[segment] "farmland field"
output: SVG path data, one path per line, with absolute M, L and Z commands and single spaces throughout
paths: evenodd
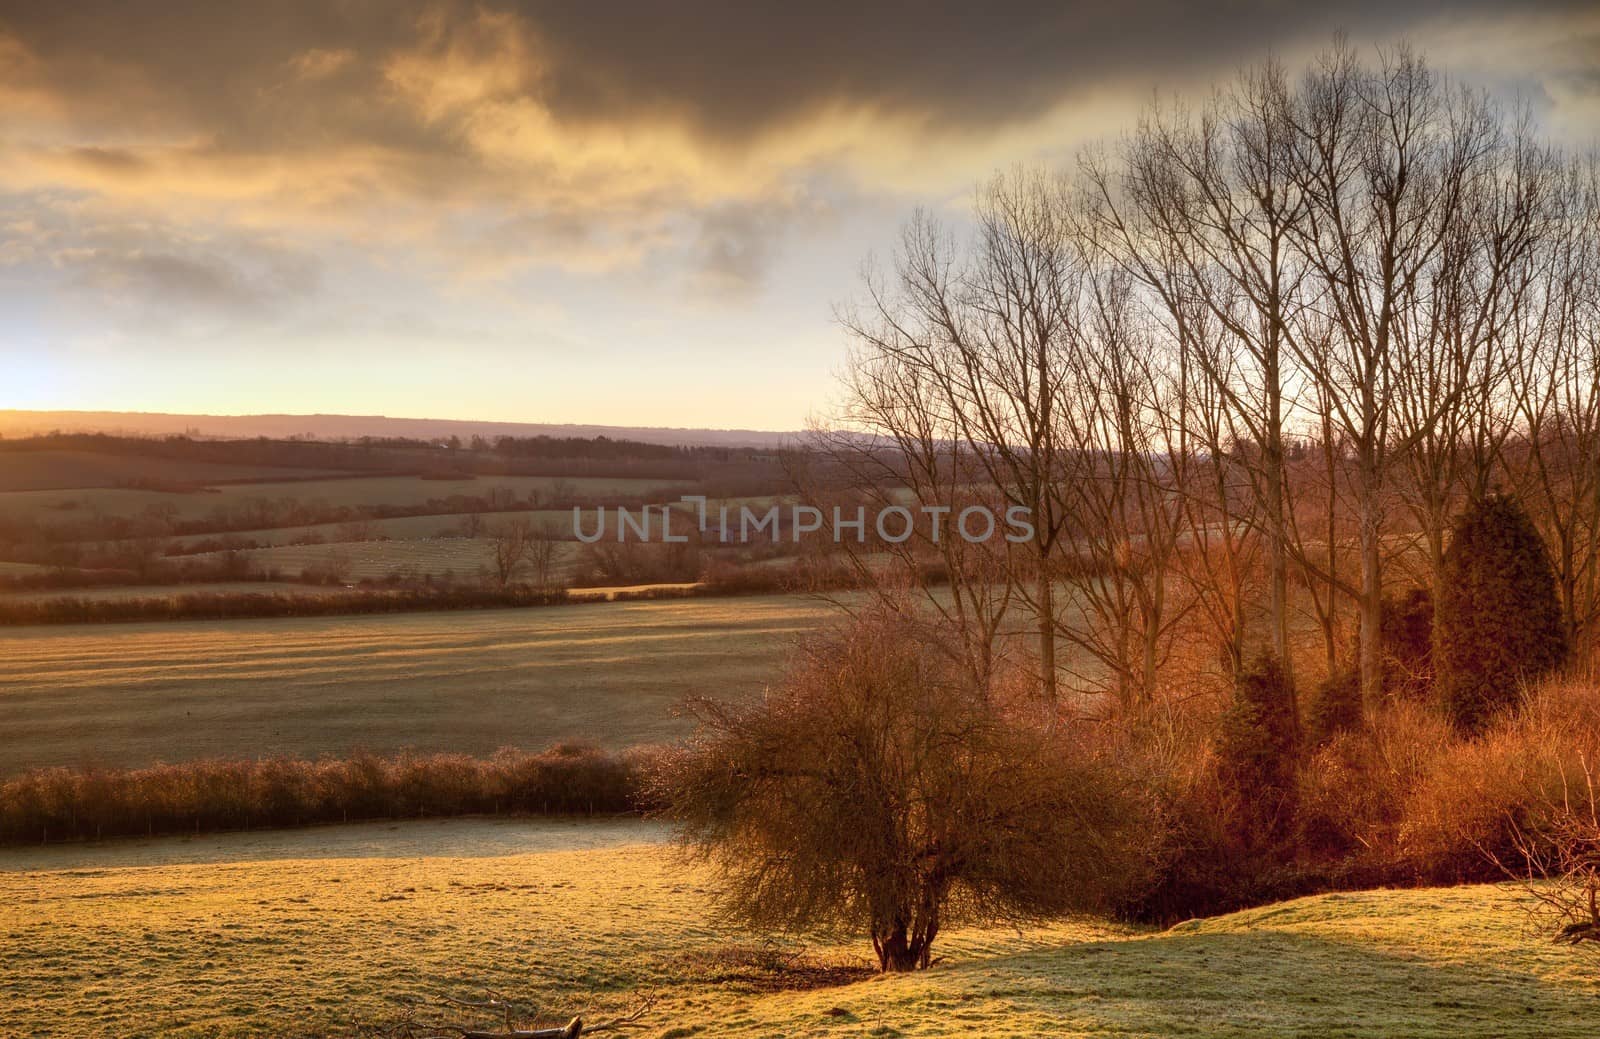
M 244 550 L 243 555 L 263 572 L 277 571 L 290 576 L 297 575 L 309 568 L 326 570 L 337 561 L 351 578 L 379 580 L 397 575 L 475 578 L 484 572 L 493 570 L 494 542 L 486 538 L 440 537 L 385 541 L 339 542 L 312 545 L 282 545 L 269 548 Z M 576 558 L 576 545 L 563 544 L 555 547 L 557 567 L 566 567 Z M 216 557 L 215 553 L 201 553 L 189 558 L 202 560 Z
M 31 766 L 74 764 L 135 765 L 208 756 L 315 755 L 361 748 L 384 752 L 406 747 L 484 753 L 509 744 L 535 749 L 563 739 L 591 739 L 613 748 L 677 737 L 689 728 L 672 710 L 686 695 L 749 696 L 775 676 L 788 643 L 823 622 L 831 608 L 807 597 L 770 597 L 592 604 L 528 609 L 331 618 L 13 628 L 0 631 L 0 775 Z
M 367 520 L 361 526 L 373 537 L 399 541 L 461 536 L 468 517 L 462 514 L 446 513 Z M 228 532 L 228 536 L 270 545 L 287 545 L 297 541 L 316 540 L 333 543 L 342 540 L 350 525 L 345 523 L 318 524 L 269 528 Z M 486 529 L 514 518 L 524 518 L 537 527 L 551 526 L 559 538 L 572 539 L 573 521 L 571 509 L 542 509 L 484 513 L 479 516 Z M 184 536 L 171 539 L 173 544 L 186 547 L 218 537 L 214 534 Z M 586 509 L 582 514 L 585 532 L 595 528 L 594 510 Z
M 0 851 L 0 929 L 8 953 L 0 963 L 0 1028 L 6 1035 L 211 1037 L 345 1034 L 395 1020 L 405 999 L 447 996 L 479 1000 L 486 987 L 523 1004 L 543 1006 L 552 1022 L 586 1007 L 604 1014 L 648 993 L 656 998 L 641 1036 L 848 1036 L 987 1037 L 1108 1034 L 1124 1036 L 1581 1036 L 1593 1034 L 1593 1008 L 1600 993 L 1591 958 L 1567 948 L 1528 940 L 1520 895 L 1513 887 L 1468 887 L 1318 896 L 1152 932 L 1106 924 L 1065 922 L 1016 930 L 955 929 L 940 936 L 941 963 L 919 975 L 864 978 L 865 941 L 811 943 L 793 969 L 774 968 L 758 951 L 761 937 L 721 925 L 710 916 L 707 877 L 655 842 L 661 834 L 637 823 L 599 823 L 588 835 L 566 823 L 458 821 L 270 834 L 248 834 L 92 848 Z M 826 988 L 808 967 L 835 971 Z

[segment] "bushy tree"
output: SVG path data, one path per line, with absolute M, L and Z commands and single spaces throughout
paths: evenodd
M 1219 777 L 1236 804 L 1236 834 L 1246 845 L 1270 844 L 1284 834 L 1294 815 L 1296 765 L 1300 739 L 1295 725 L 1293 689 L 1289 678 L 1277 658 L 1264 654 L 1250 663 L 1236 679 L 1233 701 L 1224 714 L 1217 748 Z
M 1142 815 L 1129 807 L 1137 787 L 1117 782 L 1043 714 L 1036 688 L 1010 696 L 991 689 L 974 689 L 946 653 L 888 614 L 865 618 L 842 632 L 821 636 L 802 650 L 783 683 L 756 704 L 697 703 L 701 727 L 691 743 L 663 763 L 655 792 L 692 846 L 717 868 L 723 911 L 744 924 L 768 929 L 869 934 L 883 971 L 926 968 L 936 936 L 951 919 L 1017 922 L 1100 905 L 1114 888 L 1131 881 L 1137 858 L 1124 827 Z
M 1441 596 L 1436 613 L 1436 661 L 1441 697 L 1454 723 L 1462 732 L 1478 732 L 1494 712 L 1512 703 L 1518 695 L 1520 684 L 1553 670 L 1565 660 L 1567 645 L 1554 573 L 1543 542 L 1527 514 L 1513 498 L 1499 493 L 1486 496 L 1468 507 L 1456 521 L 1445 557 Z

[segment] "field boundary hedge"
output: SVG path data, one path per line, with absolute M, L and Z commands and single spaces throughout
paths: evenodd
M 0 781 L 0 845 L 43 844 L 121 837 L 203 833 L 376 820 L 481 815 L 612 815 L 638 813 L 650 807 L 642 794 L 653 753 L 643 749 L 614 754 L 585 744 L 562 744 L 538 753 L 506 748 L 488 757 L 441 753 L 357 754 L 347 758 L 209 759 L 132 769 L 38 768 Z

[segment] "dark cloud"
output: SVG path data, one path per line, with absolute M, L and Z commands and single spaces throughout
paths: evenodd
M 50 88 L 80 101 L 79 117 L 139 126 L 167 119 L 201 126 L 235 149 L 310 145 L 336 133 L 406 150 L 450 148 L 452 127 L 426 125 L 394 105 L 383 78 L 383 60 L 425 42 L 470 53 L 516 41 L 527 65 L 498 89 L 528 95 L 562 121 L 622 123 L 655 117 L 679 119 L 711 138 L 731 143 L 832 105 L 858 105 L 971 128 L 1029 119 L 1073 90 L 1117 78 L 1139 78 L 1230 66 L 1273 48 L 1320 40 L 1342 27 L 1362 36 L 1388 37 L 1433 18 L 1501 14 L 1504 6 L 1484 0 L 1403 4 L 1353 0 L 1314 4 L 1260 0 L 1208 5 L 1162 0 L 1099 4 L 937 2 L 775 4 L 566 0 L 520 5 L 381 3 L 373 0 L 235 6 L 208 2 L 0 5 L 0 26 L 36 55 Z M 1587 10 L 1586 3 L 1519 4 L 1518 17 Z
M 1544 0 L 1507 13 L 1499 3 L 1247 0 L 1211 6 L 1168 0 L 1110 4 L 821 1 L 807 4 L 557 0 L 513 4 L 505 0 L 296 0 L 241 6 L 206 1 L 49 3 L 0 0 L 0 190 L 112 200 L 121 209 L 104 217 L 125 239 L 74 242 L 50 261 L 85 289 L 241 312 L 314 293 L 318 274 L 302 257 L 259 249 L 251 235 L 269 226 L 306 254 L 342 235 L 386 261 L 411 248 L 473 277 L 549 264 L 592 274 L 636 267 L 723 297 L 749 293 L 815 213 L 811 181 L 836 174 L 829 202 L 927 190 L 937 196 L 1001 163 L 1037 157 L 1077 142 L 1034 139 L 1045 133 L 1097 135 L 1095 105 L 1145 94 L 1160 80 L 1204 84 L 1270 52 L 1302 52 L 1346 28 L 1362 46 L 1418 31 L 1424 50 L 1442 29 L 1550 22 L 1579 27 L 1569 40 L 1548 30 L 1513 64 L 1490 71 L 1573 124 L 1596 109 L 1596 63 L 1572 59 L 1573 48 L 1596 48 L 1588 5 Z M 1082 102 L 1083 128 L 1040 119 L 1070 101 Z M 1525 56 L 1564 46 L 1559 64 Z M 148 230 L 167 224 L 193 233 L 163 237 Z

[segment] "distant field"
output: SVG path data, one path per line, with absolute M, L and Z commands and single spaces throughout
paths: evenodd
M 289 498 L 306 502 L 321 501 L 331 505 L 415 505 L 456 495 L 485 496 L 502 487 L 524 499 L 533 488 L 547 495 L 558 481 L 570 486 L 581 495 L 628 497 L 686 485 L 665 480 L 598 477 L 593 478 L 519 477 L 488 476 L 461 480 L 435 480 L 406 476 L 386 476 L 227 485 L 206 493 L 172 493 L 119 489 L 75 491 L 14 491 L 0 494 L 0 513 L 48 519 L 82 509 L 117 515 L 135 515 L 151 504 L 172 504 L 185 519 L 203 516 L 220 505 L 229 506 L 255 499 L 275 500 Z
M 460 514 L 434 514 L 430 515 L 363 521 L 375 536 L 395 540 L 415 540 L 446 537 L 460 537 L 467 516 Z M 284 545 L 313 536 L 327 542 L 343 541 L 348 523 L 321 524 L 230 532 L 229 536 L 252 540 L 263 544 Z M 573 539 L 572 509 L 555 510 L 528 510 L 482 513 L 480 518 L 486 530 L 515 518 L 525 518 L 535 525 L 548 525 L 563 539 Z M 208 534 L 173 538 L 173 543 L 191 546 L 220 536 Z M 584 531 L 593 531 L 595 522 L 593 509 L 583 511 Z M 673 529 L 676 534 L 681 529 L 675 524 Z
M 342 753 L 358 747 L 387 752 L 405 747 L 485 753 L 507 744 L 536 749 L 562 739 L 589 739 L 614 747 L 674 738 L 690 728 L 672 709 L 686 695 L 753 696 L 776 675 L 790 640 L 824 623 L 832 608 L 803 597 L 744 597 L 578 605 L 531 609 L 307 619 L 12 628 L 0 630 L 0 775 L 30 766 L 87 763 L 131 765 L 208 756 Z
M 299 546 L 287 545 L 264 549 L 245 550 L 244 554 L 263 572 L 279 571 L 288 576 L 298 575 L 308 568 L 327 570 L 335 559 L 348 562 L 350 578 L 379 580 L 398 575 L 452 575 L 459 579 L 473 579 L 482 571 L 492 571 L 494 564 L 494 542 L 487 538 L 450 537 L 407 540 L 348 542 Z M 565 568 L 576 558 L 576 544 L 556 545 L 558 567 Z M 200 553 L 185 558 L 199 560 L 212 558 L 217 553 Z
M 179 483 L 201 483 L 242 480 L 282 480 L 301 477 L 337 475 L 328 471 L 269 466 L 214 463 L 82 451 L 44 450 L 40 451 L 0 451 L 0 492 L 94 488 L 110 488 L 133 480 L 148 480 Z
M 481 998 L 485 988 L 546 1009 L 554 1021 L 580 1009 L 603 1014 L 647 993 L 659 1000 L 637 1034 L 644 1037 L 922 1037 L 926 1039 L 1110 1035 L 1126 1037 L 1591 1037 L 1599 989 L 1593 957 L 1529 934 L 1516 889 L 1484 886 L 1319 896 L 1152 932 L 1089 922 L 1065 922 L 1018 929 L 949 929 L 939 938 L 940 963 L 927 972 L 806 989 L 804 975 L 763 970 L 746 955 L 763 937 L 712 922 L 707 877 L 656 844 L 604 846 L 650 832 L 604 822 L 589 837 L 489 822 L 393 825 L 397 847 L 385 852 L 375 826 L 277 835 L 268 850 L 254 834 L 200 841 L 203 862 L 176 865 L 190 842 L 155 842 L 128 866 L 87 848 L 76 858 L 21 849 L 0 854 L 0 1032 L 41 1037 L 117 1036 L 212 1037 L 355 1034 L 358 1026 L 390 1023 L 406 998 Z M 867 947 L 858 941 L 805 943 L 809 964 L 861 971 Z M 590 850 L 546 850 L 567 838 Z

